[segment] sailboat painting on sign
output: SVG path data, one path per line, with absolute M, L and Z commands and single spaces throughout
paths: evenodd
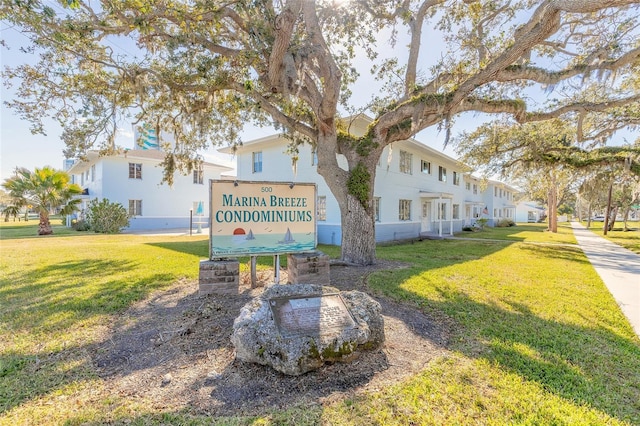
M 291 244 L 295 242 L 295 240 L 293 237 L 289 228 L 288 227 L 283 240 L 278 241 L 278 244 Z
M 255 240 L 255 237 L 252 230 L 250 228 L 249 232 L 246 237 L 246 240 Z

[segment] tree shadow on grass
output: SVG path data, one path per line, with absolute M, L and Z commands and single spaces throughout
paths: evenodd
M 8 349 L 0 353 L 0 378 L 4 385 L 0 387 L 0 414 L 32 398 L 47 394 L 81 378 L 94 375 L 92 366 L 87 363 L 86 352 L 89 346 L 79 342 L 85 331 L 81 326 L 87 321 L 91 323 L 101 317 L 114 314 L 127 308 L 133 302 L 143 298 L 152 291 L 177 279 L 171 274 L 154 273 L 135 279 L 108 279 L 112 276 L 122 276 L 122 270 L 134 270 L 138 264 L 128 261 L 86 259 L 63 262 L 32 270 L 26 274 L 19 271 L 5 276 L 0 292 L 0 322 L 7 337 L 17 336 L 17 343 L 9 342 Z M 43 350 L 25 352 L 18 349 L 21 345 L 31 346 L 38 344 L 38 336 L 42 339 L 39 345 Z M 78 279 L 96 280 L 100 283 L 91 286 L 79 283 Z M 61 367 L 66 363 L 74 364 L 72 368 Z
M 535 256 L 540 257 L 547 257 L 551 259 L 562 259 L 582 264 L 590 264 L 589 260 L 584 256 L 581 248 L 576 245 L 568 245 L 558 246 L 543 244 L 525 244 L 520 245 L 520 249 L 530 252 L 535 253 Z
M 63 330 L 78 321 L 96 315 L 110 314 L 127 307 L 134 301 L 143 298 L 150 292 L 176 279 L 173 274 L 155 273 L 135 279 L 120 278 L 112 280 L 113 276 L 122 276 L 123 271 L 136 269 L 139 263 L 122 260 L 103 260 L 87 259 L 62 262 L 31 270 L 26 274 L 19 271 L 7 275 L 7 284 L 0 289 L 0 299 L 10 307 L 1 311 L 4 322 L 15 331 L 24 327 L 35 330 L 40 328 L 44 330 Z M 88 285 L 84 280 L 96 281 Z M 13 286 L 9 283 L 20 283 Z
M 203 259 L 207 259 L 209 255 L 209 240 L 198 240 L 194 241 L 170 241 L 164 242 L 144 243 L 148 245 L 191 255 L 197 256 Z
M 438 289 L 439 295 L 438 301 L 424 298 L 420 301 L 427 309 L 443 312 L 461 325 L 458 343 L 452 348 L 472 358 L 485 359 L 491 363 L 531 381 L 538 383 L 546 390 L 577 404 L 590 406 L 622 421 L 640 424 L 640 346 L 631 331 L 627 337 L 598 326 L 590 327 L 564 323 L 541 318 L 530 311 L 528 307 L 514 301 L 504 300 L 513 310 L 472 300 L 464 293 Z M 395 292 L 400 299 L 420 299 L 418 295 L 396 287 Z

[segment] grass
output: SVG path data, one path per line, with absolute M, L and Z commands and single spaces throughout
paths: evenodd
M 603 229 L 604 223 L 591 221 L 589 229 L 598 235 L 608 239 L 609 240 L 636 253 L 640 254 L 640 222 L 628 222 L 629 231 L 623 231 L 623 224 L 620 222 L 616 222 L 613 230 L 604 235 Z M 582 225 L 586 226 L 588 222 L 584 221 Z
M 477 241 L 461 240 L 426 241 L 412 244 L 378 247 L 378 257 L 408 263 L 410 268 L 373 274 L 369 278 L 371 290 L 419 308 L 453 325 L 450 353 L 427 366 L 419 375 L 389 388 L 325 405 L 279 409 L 260 417 L 209 418 L 184 411 L 166 413 L 141 400 L 108 393 L 106 384 L 97 375 L 88 355 L 88 347 L 102 339 L 109 323 L 134 302 L 184 279 L 196 281 L 199 259 L 207 258 L 207 236 L 167 236 L 101 235 L 56 229 L 53 236 L 35 237 L 37 222 L 24 224 L 0 223 L 0 424 L 177 424 L 269 425 L 274 424 L 594 424 L 640 424 L 640 341 L 578 247 L 571 246 L 573 236 L 565 226 L 558 235 L 551 235 L 538 225 L 493 229 L 473 234 Z M 329 255 L 338 256 L 336 247 L 321 247 Z M 270 267 L 271 258 L 258 258 L 262 267 Z M 527 244 L 531 242 L 560 242 L 565 244 Z
M 505 227 L 501 228 L 495 227 L 485 227 L 482 231 L 468 232 L 461 232 L 455 235 L 459 237 L 481 239 L 492 239 L 527 242 L 542 243 L 557 243 L 576 244 L 576 241 L 571 230 L 570 224 L 566 223 L 562 223 L 558 224 L 558 233 L 546 232 L 548 225 L 543 223 L 535 223 L 533 224 L 520 224 L 514 227 Z
M 640 420 L 640 347 L 638 339 L 582 253 L 577 248 L 484 242 L 470 245 L 468 241 L 451 240 L 385 248 L 381 256 L 413 264 L 412 268 L 399 272 L 378 272 L 368 279 L 373 290 L 407 303 L 412 303 L 435 315 L 445 315 L 458 326 L 451 347 L 454 354 L 439 360 L 409 382 L 338 405 L 332 418 L 359 424 L 638 424 Z

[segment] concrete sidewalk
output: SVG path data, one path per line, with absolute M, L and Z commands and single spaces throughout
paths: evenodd
M 593 233 L 577 222 L 570 222 L 579 245 L 596 271 L 599 275 L 631 324 L 636 334 L 640 337 L 640 255 L 613 243 Z

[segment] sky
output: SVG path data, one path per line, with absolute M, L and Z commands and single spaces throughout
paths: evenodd
M 50 119 L 45 121 L 45 129 L 46 135 L 30 133 L 30 122 L 20 118 L 15 111 L 7 107 L 4 103 L 14 97 L 15 92 L 14 88 L 6 88 L 3 81 L 0 91 L 1 104 L 0 109 L 0 182 L 11 176 L 17 167 L 24 167 L 32 171 L 35 167 L 51 166 L 58 169 L 63 169 L 65 144 L 61 140 L 62 129 L 58 122 Z M 0 39 L 5 41 L 6 47 L 0 46 L 0 68 L 7 66 L 13 67 L 34 60 L 35 55 L 27 54 L 20 52 L 19 47 L 28 45 L 28 38 L 15 29 L 9 27 L 4 23 L 0 21 Z M 134 144 L 133 124 L 119 129 L 117 144 L 126 148 L 132 148 Z M 216 162 L 220 164 L 231 165 L 231 157 L 219 153 L 213 148 L 204 153 L 207 161 Z M 255 138 L 266 136 L 270 134 L 266 129 L 253 130 Z M 19 85 L 16 80 L 14 86 Z
M 60 139 L 62 129 L 55 120 L 46 120 L 45 127 L 47 135 L 33 134 L 29 129 L 30 123 L 21 119 L 15 112 L 5 106 L 4 102 L 14 97 L 14 91 L 3 84 L 0 88 L 0 97 L 2 101 L 0 108 L 0 183 L 12 175 L 16 167 L 25 167 L 30 170 L 47 165 L 62 169 L 64 144 Z M 33 55 L 22 53 L 19 48 L 28 44 L 27 37 L 14 28 L 8 27 L 6 23 L 0 21 L 0 40 L 4 40 L 6 46 L 0 46 L 0 67 L 15 66 L 25 62 L 35 60 Z M 370 99 L 372 90 L 381 84 L 375 81 L 368 71 L 366 63 L 359 69 L 361 76 L 353 91 L 352 101 L 355 105 L 364 104 Z M 458 158 L 451 146 L 444 148 L 445 133 L 432 126 L 416 135 L 415 139 L 452 157 Z M 434 61 L 438 57 L 432 53 L 444 51 L 444 43 L 427 29 L 423 36 L 427 45 L 423 46 L 424 53 L 421 62 Z M 470 130 L 487 120 L 488 116 L 468 113 L 455 119 L 452 136 L 464 130 Z M 212 147 L 205 152 L 201 152 L 206 161 L 233 166 L 233 158 L 217 152 L 217 147 Z M 120 129 L 116 144 L 126 148 L 135 146 L 132 125 L 127 125 Z M 276 132 L 270 128 L 261 128 L 249 127 L 242 136 L 245 141 L 272 135 Z M 394 49 L 381 54 L 403 56 L 403 42 L 399 41 Z M 131 54 L 130 49 L 123 48 L 124 44 L 114 42 L 111 47 Z
M 0 89 L 0 97 L 2 101 L 0 108 L 0 183 L 12 175 L 16 167 L 24 167 L 30 170 L 47 165 L 62 169 L 64 158 L 63 151 L 65 147 L 60 137 L 63 128 L 54 120 L 45 120 L 46 135 L 32 134 L 29 128 L 30 123 L 22 119 L 3 103 L 13 98 L 15 92 L 12 88 L 7 89 L 3 84 Z M 0 21 L 0 39 L 5 41 L 6 46 L 0 46 L 0 67 L 13 66 L 34 61 L 37 56 L 20 52 L 20 47 L 29 45 L 27 37 L 14 28 L 8 27 L 6 23 Z M 371 88 L 379 85 L 365 68 L 360 71 L 361 77 L 354 89 L 353 101 L 355 105 L 367 103 L 371 95 Z M 439 150 L 452 157 L 456 158 L 455 152 L 450 148 L 443 150 L 445 135 L 436 129 L 428 129 L 417 135 L 416 139 Z M 202 153 L 206 161 L 233 166 L 233 157 L 217 152 L 217 147 L 213 147 Z M 270 128 L 247 127 L 242 139 L 246 141 L 271 135 L 277 132 Z M 116 143 L 125 148 L 135 145 L 132 125 L 120 129 Z M 121 43 L 111 45 L 115 48 L 128 53 Z M 394 55 L 398 52 L 390 49 L 388 55 Z M 18 85 L 17 80 L 14 85 Z

